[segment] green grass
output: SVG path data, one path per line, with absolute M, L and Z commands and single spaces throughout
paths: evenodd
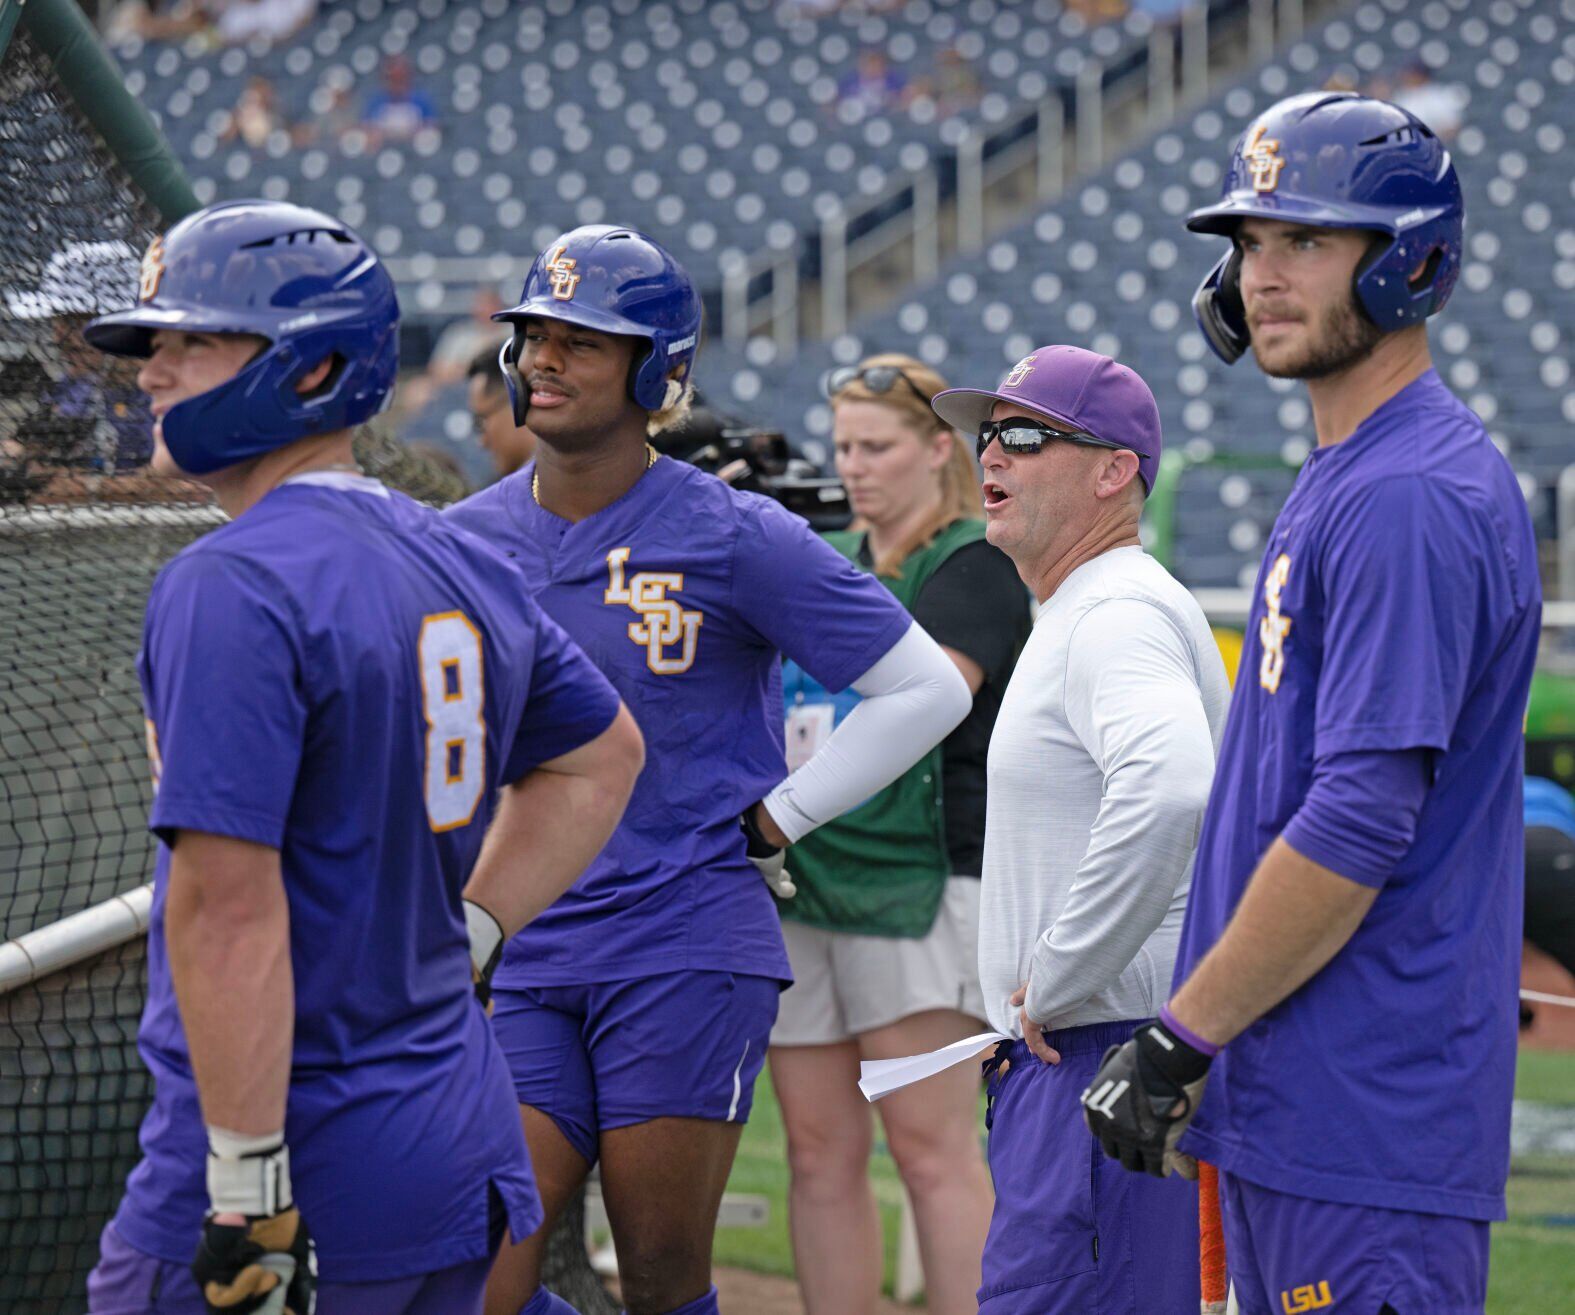
M 1508 1222 L 1493 1227 L 1488 1315 L 1547 1315 L 1570 1308 L 1575 1285 L 1575 1226 L 1551 1224 L 1550 1217 L 1575 1218 L 1575 1157 L 1539 1155 L 1516 1160 L 1508 1187 Z M 767 1072 L 758 1081 L 750 1121 L 745 1127 L 729 1190 L 765 1196 L 770 1204 L 770 1222 L 762 1229 L 718 1229 L 715 1250 L 717 1264 L 788 1276 L 794 1272 L 787 1222 L 787 1175 L 784 1133 Z M 1575 1053 L 1521 1052 L 1517 1074 L 1516 1097 L 1541 1103 L 1575 1106 Z M 882 1218 L 885 1253 L 886 1287 L 889 1294 L 894 1270 L 901 1195 L 895 1168 L 883 1145 L 878 1144 L 870 1167 Z

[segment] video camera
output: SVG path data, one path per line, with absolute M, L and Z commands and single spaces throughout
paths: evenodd
M 763 494 L 806 519 L 817 532 L 846 528 L 852 516 L 847 494 L 838 479 L 822 475 L 811 462 L 794 454 L 782 432 L 733 423 L 704 407 L 698 406 L 688 422 L 657 437 L 654 445 L 665 454 L 691 463 L 741 490 Z

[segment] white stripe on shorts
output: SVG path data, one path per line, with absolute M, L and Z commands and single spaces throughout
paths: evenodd
M 732 1098 L 726 1121 L 734 1121 L 741 1098 L 741 1068 L 747 1057 L 750 1043 L 746 1041 L 743 1053 L 733 1075 L 733 1091 Z

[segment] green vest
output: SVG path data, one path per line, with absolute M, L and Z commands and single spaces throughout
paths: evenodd
M 896 781 L 855 809 L 818 829 L 790 848 L 786 861 L 799 893 L 781 905 L 784 916 L 815 926 L 847 932 L 907 938 L 920 938 L 930 931 L 942 900 L 951 865 L 946 845 L 942 796 L 942 749 L 939 743 Z M 898 578 L 877 577 L 909 610 L 930 577 L 957 549 L 985 538 L 985 525 L 981 520 L 963 519 L 954 522 L 904 561 Z M 861 532 L 838 531 L 824 534 L 825 540 L 856 564 L 865 537 Z

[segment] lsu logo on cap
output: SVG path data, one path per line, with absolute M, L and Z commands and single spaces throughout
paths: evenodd
M 1282 1290 L 1281 1296 L 1282 1310 L 1288 1315 L 1303 1315 L 1307 1312 L 1324 1309 L 1333 1304 L 1328 1280 L 1316 1284 L 1303 1285 L 1291 1290 Z
M 1021 360 L 1015 365 L 1002 382 L 1001 387 L 1007 389 L 1013 389 L 1020 388 L 1028 376 L 1034 370 L 1036 356 L 1032 354 Z
M 1277 139 L 1265 139 L 1265 126 L 1259 124 L 1254 127 L 1243 149 L 1243 157 L 1247 160 L 1255 191 L 1263 193 L 1274 192 L 1286 160 L 1278 154 L 1280 144 Z
M 163 261 L 164 247 L 163 238 L 160 236 L 155 238 L 148 248 L 142 260 L 140 268 L 139 299 L 143 302 L 151 300 L 157 292 L 165 267 Z
M 576 273 L 577 260 L 566 256 L 566 247 L 561 245 L 554 250 L 545 267 L 549 275 L 553 299 L 571 301 L 582 276 Z

